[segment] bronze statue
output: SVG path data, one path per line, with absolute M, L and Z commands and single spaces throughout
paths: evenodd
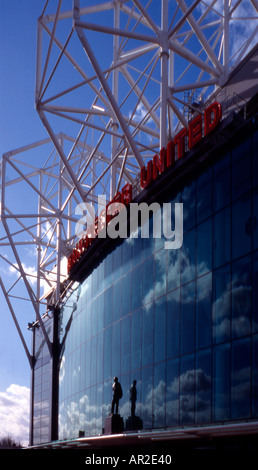
M 121 385 L 118 380 L 118 377 L 114 377 L 114 382 L 112 388 L 113 392 L 113 396 L 111 408 L 111 414 L 114 414 L 114 409 L 116 406 L 116 414 L 118 414 L 118 412 L 119 400 L 122 398 L 123 394 Z
M 130 393 L 131 409 L 131 416 L 133 417 L 135 416 L 135 412 L 137 396 L 137 392 L 136 385 L 137 381 L 135 380 L 134 380 L 132 385 L 130 389 Z

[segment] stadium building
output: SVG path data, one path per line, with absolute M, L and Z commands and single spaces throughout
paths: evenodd
M 138 436 L 146 441 L 183 438 L 190 436 L 201 438 L 236 435 L 245 436 L 257 431 L 258 403 L 258 321 L 257 317 L 258 253 L 258 105 L 257 85 L 258 52 L 257 47 L 239 67 L 221 92 L 210 100 L 220 102 L 223 116 L 216 128 L 182 156 L 139 193 L 134 201 L 141 202 L 182 202 L 184 210 L 182 247 L 178 249 L 165 249 L 165 238 L 142 238 L 140 233 L 125 239 L 95 239 L 73 264 L 70 275 L 76 287 L 64 297 L 60 308 L 44 318 L 45 327 L 51 330 L 55 352 L 53 359 L 49 356 L 40 328 L 34 328 L 34 343 L 36 362 L 33 371 L 33 394 L 32 441 L 34 445 L 57 439 L 64 445 L 66 441 L 76 445 L 93 442 L 99 446 L 105 433 L 105 421 L 111 410 L 113 376 L 118 376 L 124 392 L 120 403 L 119 412 L 124 422 L 124 432 L 118 436 L 121 441 L 130 445 Z M 142 422 L 140 430 L 127 429 L 130 408 L 129 389 L 135 379 L 137 383 L 136 414 Z M 237 106 L 223 98 L 234 93 L 242 97 Z M 234 109 L 223 118 L 228 106 Z M 152 227 L 152 216 L 150 222 L 150 235 Z
M 45 312 L 29 325 L 33 337 L 31 357 L 31 413 L 30 446 L 37 448 L 88 448 L 144 446 L 147 450 L 164 444 L 215 446 L 252 446 L 258 430 L 258 97 L 258 47 L 252 43 L 256 29 L 239 53 L 237 65 L 230 69 L 226 52 L 215 61 L 215 53 L 218 41 L 213 44 L 204 37 L 205 27 L 201 28 L 201 19 L 216 11 L 205 5 L 199 23 L 194 15 L 198 2 L 189 9 L 188 2 L 180 2 L 183 16 L 170 31 L 169 53 L 159 43 L 161 68 L 168 65 L 171 49 L 204 70 L 199 88 L 210 92 L 196 96 L 198 87 L 166 83 L 167 95 L 162 81 L 159 113 L 142 98 L 145 89 L 139 94 L 140 81 L 132 82 L 122 63 L 125 59 L 120 50 L 120 66 L 132 88 L 142 100 L 151 119 L 150 127 L 144 115 L 140 124 L 130 119 L 127 129 L 118 108 L 114 73 L 112 96 L 104 79 L 115 70 L 115 66 L 102 73 L 82 29 L 98 34 L 111 32 L 111 28 L 85 22 L 78 17 L 79 2 L 75 1 L 74 12 L 58 12 L 59 20 L 64 22 L 72 16 L 75 29 L 101 84 L 97 97 L 103 91 L 118 120 L 109 127 L 103 109 L 94 104 L 92 114 L 99 113 L 113 142 L 124 134 L 127 147 L 116 146 L 123 150 L 124 160 L 117 160 L 115 179 L 111 177 L 110 203 L 125 203 L 127 230 L 129 226 L 129 207 L 131 203 L 160 204 L 162 216 L 165 203 L 171 203 L 172 213 L 168 225 L 175 231 L 176 219 L 176 204 L 180 203 L 183 211 L 181 243 L 176 247 L 168 247 L 166 236 L 154 237 L 155 212 L 151 210 L 149 219 L 143 223 L 140 216 L 135 230 L 123 238 L 101 237 L 97 218 L 93 228 L 94 237 L 87 232 L 72 238 L 70 230 L 65 252 L 63 243 L 57 254 L 64 264 L 65 273 L 44 297 Z M 83 170 L 74 178 L 70 155 L 65 161 L 65 151 L 45 117 L 47 112 L 63 119 L 65 113 L 73 113 L 73 124 L 86 125 L 78 115 L 87 111 L 50 106 L 44 94 L 37 68 L 36 104 L 38 112 L 66 168 L 65 178 L 70 192 L 80 194 Z M 154 41 L 144 32 L 148 27 L 158 34 L 153 18 L 137 0 L 131 10 L 131 18 L 142 27 L 138 39 L 148 42 L 148 52 L 153 50 Z M 188 23 L 211 61 L 201 60 L 201 55 L 186 54 L 185 41 L 180 52 L 178 42 L 190 32 L 180 29 Z M 113 377 L 117 377 L 124 391 L 119 403 L 119 419 L 111 413 Z M 55 67 L 66 53 L 55 38 L 55 17 L 45 13 L 45 23 L 41 17 L 39 22 L 62 52 Z M 123 24 L 116 23 L 113 32 L 116 39 L 137 41 L 135 29 L 122 31 Z M 157 140 L 155 145 L 144 143 L 135 150 L 135 136 L 138 130 Z M 131 408 L 130 389 L 135 380 L 137 393 L 134 413 Z M 100 146 L 95 146 L 96 165 L 104 157 Z M 142 51 L 133 48 L 131 53 L 140 65 Z M 225 26 L 221 50 L 226 46 L 229 32 Z M 171 129 L 168 116 L 172 114 L 179 122 Z M 225 0 L 223 18 L 225 23 L 230 2 Z M 162 0 L 163 32 L 167 1 Z M 160 135 L 156 136 L 154 124 L 158 115 Z M 127 1 L 120 4 L 121 11 L 128 14 Z M 54 23 L 52 32 L 47 30 L 46 21 Z M 82 84 L 87 85 L 91 80 L 84 75 Z M 184 92 L 184 98 L 176 98 L 176 92 Z M 177 107 L 180 100 L 188 105 L 183 108 Z M 91 12 L 81 6 L 81 15 Z M 92 201 L 96 202 L 96 192 L 91 191 Z M 121 212 L 110 215 L 109 223 Z M 89 121 L 91 127 L 98 131 L 98 126 Z M 135 159 L 128 163 L 132 151 Z

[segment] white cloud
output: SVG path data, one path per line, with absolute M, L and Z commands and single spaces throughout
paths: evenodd
M 32 285 L 36 284 L 37 280 L 37 272 L 35 267 L 33 266 L 27 266 L 23 263 L 22 262 L 22 266 L 25 273 L 29 278 Z M 18 265 L 16 263 L 14 266 L 10 266 L 9 269 L 10 274 L 17 274 L 17 278 L 19 275 Z
M 230 24 L 230 54 L 232 57 L 239 52 L 241 48 L 250 37 L 254 31 L 257 26 L 257 17 L 255 9 L 250 0 L 242 0 L 234 11 L 232 16 L 233 20 Z M 209 20 L 216 19 L 219 15 L 224 16 L 224 4 L 223 0 L 217 0 L 211 11 L 209 12 L 208 16 Z M 200 3 L 197 8 L 203 15 L 206 11 L 208 6 L 210 6 L 213 0 L 206 0 L 204 3 Z M 256 37 L 254 37 L 246 53 L 255 45 L 257 41 Z M 236 5 L 236 1 L 231 3 L 231 10 Z
M 0 438 L 9 436 L 13 438 L 16 442 L 20 442 L 24 446 L 28 445 L 29 433 L 29 421 L 30 399 L 30 392 L 29 388 L 15 384 L 11 384 L 6 390 L 7 391 L 0 392 L 0 421 L 1 425 L 0 430 Z

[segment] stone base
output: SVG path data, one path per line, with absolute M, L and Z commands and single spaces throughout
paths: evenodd
M 137 416 L 130 416 L 126 421 L 126 429 L 127 431 L 134 430 L 141 430 L 143 427 L 143 423 L 141 419 Z
M 105 434 L 118 434 L 123 432 L 124 428 L 123 418 L 118 414 L 110 414 L 105 420 Z

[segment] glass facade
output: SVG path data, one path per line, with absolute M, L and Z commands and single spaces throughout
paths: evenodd
M 48 347 L 40 328 L 35 328 L 34 332 L 35 364 L 33 372 L 33 379 L 34 383 L 33 390 L 33 417 L 32 415 L 33 444 L 35 445 L 51 441 L 52 417 L 52 359 L 49 353 Z M 47 333 L 51 341 L 53 341 L 53 319 L 46 316 L 43 320 Z
M 124 391 L 119 410 L 125 422 L 130 414 L 129 390 L 133 380 L 137 379 L 136 415 L 142 419 L 144 429 L 166 428 L 174 426 L 224 422 L 257 418 L 258 412 L 258 225 L 258 131 L 237 145 L 214 157 L 212 163 L 197 176 L 184 183 L 178 192 L 171 191 L 170 202 L 182 202 L 184 206 L 184 236 L 182 248 L 177 250 L 164 249 L 164 239 L 129 238 L 119 242 L 103 260 L 96 260 L 96 267 L 71 295 L 61 311 L 59 330 L 61 349 L 59 381 L 59 439 L 77 438 L 81 430 L 87 436 L 101 434 L 111 407 L 113 377 L 117 375 Z
M 140 228 L 136 237 L 114 241 L 106 257 L 96 259 L 95 267 L 85 280 L 76 285 L 60 312 L 58 322 L 58 357 L 51 358 L 40 328 L 35 328 L 34 335 L 35 364 L 33 369 L 31 443 L 35 445 L 53 440 L 53 428 L 56 437 L 56 414 L 53 403 L 57 398 L 55 389 L 53 368 L 58 371 L 58 440 L 78 437 L 81 431 L 87 436 L 103 434 L 105 421 L 111 410 L 113 376 L 117 375 L 124 391 L 118 410 L 125 423 L 130 414 L 129 388 L 137 380 L 136 415 L 141 418 L 144 430 L 164 429 L 182 426 L 246 421 L 258 418 L 258 131 L 220 152 L 197 174 L 188 176 L 175 191 L 171 183 L 171 194 L 163 202 L 182 202 L 184 211 L 184 234 L 182 248 L 174 250 L 164 248 L 164 238 L 141 238 Z M 54 320 L 45 315 L 44 320 L 51 342 L 54 338 Z M 172 210 L 171 218 L 173 229 L 174 215 Z M 150 233 L 154 222 L 150 219 Z

